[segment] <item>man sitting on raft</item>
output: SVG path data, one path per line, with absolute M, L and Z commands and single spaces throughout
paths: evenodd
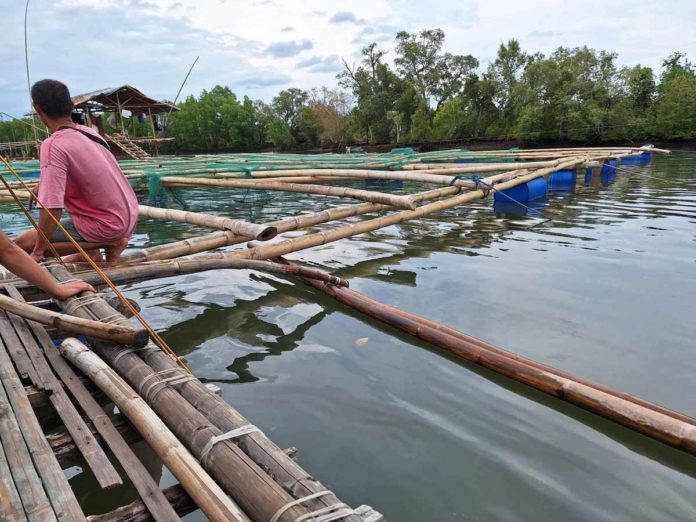
M 41 207 L 38 225 L 43 234 L 29 229 L 18 236 L 15 243 L 38 261 L 51 252 L 46 237 L 59 255 L 74 254 L 77 250 L 49 214 L 60 220 L 64 208 L 69 216 L 60 222 L 67 231 L 95 261 L 104 261 L 100 249 L 104 248 L 107 262 L 115 263 L 125 248 L 137 224 L 138 216 L 138 202 L 133 190 L 103 138 L 92 129 L 72 122 L 71 116 L 73 105 L 67 85 L 55 80 L 45 79 L 35 83 L 31 90 L 33 105 L 42 122 L 47 126 L 52 135 L 41 144 L 40 163 L 40 175 L 37 199 Z M 81 256 L 73 256 L 71 261 L 82 261 Z

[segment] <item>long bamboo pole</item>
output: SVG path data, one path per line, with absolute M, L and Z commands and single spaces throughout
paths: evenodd
M 330 187 L 318 185 L 269 182 L 250 180 L 216 179 L 204 178 L 191 178 L 161 177 L 161 181 L 164 185 L 177 186 L 208 186 L 262 190 L 283 191 L 299 193 L 323 195 L 350 198 L 376 203 L 384 204 L 399 208 L 413 209 L 415 206 L 409 197 L 345 187 Z
M 215 482 L 140 396 L 100 358 L 77 339 L 69 338 L 61 344 L 61 353 L 97 385 L 114 403 L 139 431 L 150 446 L 210 520 L 225 522 L 230 521 L 248 522 L 248 518 L 241 510 Z
M 149 339 L 147 331 L 143 329 L 138 329 L 128 325 L 118 325 L 85 319 L 41 308 L 17 301 L 7 296 L 0 294 L 0 308 L 24 318 L 65 331 L 84 335 L 95 338 L 138 347 L 142 347 L 146 345 Z
M 142 205 L 139 205 L 139 215 L 157 219 L 177 221 L 230 231 L 235 234 L 263 241 L 271 239 L 277 235 L 277 231 L 275 227 L 271 226 L 267 226 L 205 214 L 173 209 L 166 209 Z
M 221 253 L 170 261 L 158 261 L 123 267 L 104 269 L 112 282 L 122 284 L 131 282 L 213 270 L 226 269 L 247 269 L 282 275 L 299 276 L 341 286 L 348 286 L 348 281 L 317 269 L 295 265 L 291 266 L 286 266 L 266 261 L 232 259 Z M 73 272 L 73 276 L 94 285 L 102 283 L 97 273 L 90 272 Z
M 465 360 L 473 362 L 512 379 L 559 398 L 686 452 L 696 455 L 696 420 L 668 409 L 630 395 L 609 390 L 605 387 L 538 363 L 531 364 L 523 358 L 499 348 L 489 349 L 486 343 L 468 341 L 466 334 L 452 335 L 451 329 L 382 303 L 375 301 L 364 295 L 349 289 L 335 287 L 308 280 L 304 281 L 345 304 L 370 316 L 433 344 Z

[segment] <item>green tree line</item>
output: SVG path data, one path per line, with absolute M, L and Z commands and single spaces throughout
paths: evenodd
M 514 38 L 499 46 L 496 57 L 484 68 L 476 57 L 443 52 L 445 34 L 440 28 L 412 33 L 398 32 L 391 57 L 374 42 L 363 49 L 358 64 L 345 64 L 335 87 L 306 90 L 291 88 L 279 92 L 270 103 L 239 97 L 227 87 L 218 86 L 186 99 L 164 124 L 164 135 L 175 138 L 168 146 L 172 152 L 300 146 L 339 146 L 357 143 L 405 143 L 486 139 L 527 141 L 596 143 L 611 141 L 677 140 L 696 138 L 696 68 L 683 53 L 676 52 L 664 59 L 660 72 L 641 65 L 619 67 L 616 53 L 582 47 L 574 48 L 559 47 L 549 55 L 525 52 Z M 0 141 L 15 141 L 32 131 L 19 123 L 1 122 Z

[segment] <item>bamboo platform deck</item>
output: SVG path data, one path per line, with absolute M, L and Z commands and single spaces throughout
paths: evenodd
M 63 357 L 51 338 L 59 332 L 13 314 L 0 311 L 0 438 L 3 450 L 0 454 L 0 520 L 86 520 L 62 469 L 79 464 L 88 466 L 105 492 L 130 480 L 141 498 L 109 513 L 88 517 L 94 521 L 149 520 L 174 520 L 200 508 L 180 484 L 162 491 L 130 447 L 132 443 L 149 435 L 133 427 L 122 413 L 114 414 L 114 406 L 80 371 Z M 248 421 L 217 396 L 214 389 L 185 374 L 176 377 L 177 368 L 157 356 L 162 354 L 157 347 L 145 346 L 134 352 L 134 348 L 105 343 L 98 347 L 93 342 L 92 349 L 107 353 L 114 368 L 125 365 L 147 375 L 140 380 L 140 392 L 130 391 L 139 400 L 147 399 L 155 410 L 174 404 L 192 420 L 190 428 L 202 433 L 201 424 L 214 437 L 240 429 L 239 435 L 213 445 L 206 453 L 205 466 L 216 478 L 211 482 L 232 483 L 239 471 L 226 471 L 229 466 L 245 466 L 259 477 L 266 477 L 258 496 L 269 496 L 267 510 L 291 504 L 296 500 L 281 488 L 281 482 L 302 497 L 324 493 L 298 506 L 290 506 L 278 520 L 294 520 L 309 511 L 337 506 L 332 510 L 342 509 L 346 520 L 378 522 L 384 519 L 366 505 L 356 511 L 350 510 L 299 466 L 287 452 L 281 450 L 258 430 L 250 430 Z M 86 318 L 107 311 L 111 320 L 128 321 L 100 297 L 94 295 L 76 301 Z M 16 287 L 4 284 L 1 292 L 6 296 L 24 303 L 24 298 Z M 191 450 L 198 458 L 208 442 L 201 439 Z M 126 475 L 120 477 L 108 455 L 119 463 Z M 257 456 L 258 464 L 238 447 L 237 443 Z M 267 470 L 280 469 L 274 482 Z M 186 387 L 181 396 L 175 389 L 176 384 Z M 51 268 L 60 280 L 60 266 Z M 212 420 L 206 419 L 201 412 L 210 411 Z M 235 440 L 243 435 L 246 441 Z M 195 424 L 197 414 L 200 425 Z
M 79 463 L 89 468 L 104 491 L 129 481 L 140 498 L 110 512 L 89 517 L 93 521 L 174 520 L 199 508 L 211 520 L 250 520 L 262 522 L 382 522 L 384 517 L 367 505 L 351 509 L 259 430 L 211 389 L 183 369 L 174 358 L 149 342 L 148 332 L 131 321 L 102 294 L 89 293 L 58 303 L 9 273 L 0 274 L 0 424 L 0 520 L 82 520 L 86 519 L 62 470 Z M 281 256 L 415 219 L 479 200 L 557 172 L 582 169 L 592 177 L 618 161 L 641 157 L 657 149 L 560 149 L 476 153 L 444 152 L 421 155 L 317 157 L 293 162 L 293 157 L 253 155 L 177 158 L 124 162 L 123 167 L 136 184 L 146 180 L 149 191 L 159 186 L 286 191 L 351 199 L 357 202 L 259 224 L 179 210 L 140 206 L 141 216 L 202 226 L 213 231 L 193 238 L 126 252 L 117 266 L 103 269 L 115 284 L 202 271 L 243 268 L 292 277 L 365 314 L 425 340 L 447 352 L 584 408 L 691 454 L 696 454 L 696 419 L 535 362 L 423 318 L 383 305 L 347 288 L 349 282 L 319 270 L 289 263 Z M 161 490 L 129 445 L 143 438 L 181 484 Z M 334 180 L 373 179 L 411 181 L 434 186 L 418 192 L 397 194 L 329 185 Z M 103 286 L 102 276 L 83 263 L 63 265 L 50 260 L 46 268 L 59 283 L 75 278 Z M 313 226 L 371 214 L 380 214 L 318 231 L 310 230 Z M 476 164 L 456 162 L 463 158 L 484 161 Z M 79 334 L 83 340 L 54 341 Z M 282 234 L 302 230 L 304 234 L 283 238 Z

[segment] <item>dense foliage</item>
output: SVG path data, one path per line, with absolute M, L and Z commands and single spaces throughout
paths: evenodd
M 415 33 L 401 32 L 396 35 L 393 60 L 374 43 L 363 48 L 360 63 L 349 65 L 337 76 L 338 88 L 306 91 L 294 88 L 281 91 L 269 104 L 244 97 L 241 101 L 229 88 L 219 86 L 183 101 L 180 112 L 172 114 L 165 133 L 175 138 L 171 145 L 174 151 L 208 151 L 265 147 L 348 145 L 356 142 L 397 143 L 481 139 L 502 140 L 580 142 L 667 140 L 696 138 L 696 67 L 680 52 L 665 58 L 659 75 L 645 66 L 618 67 L 616 54 L 587 48 L 559 48 L 549 55 L 526 53 L 515 39 L 500 45 L 495 59 L 484 68 L 474 56 L 443 53 L 444 31 L 437 29 Z M 31 129 L 20 123 L 0 123 L 0 142 L 27 139 Z

